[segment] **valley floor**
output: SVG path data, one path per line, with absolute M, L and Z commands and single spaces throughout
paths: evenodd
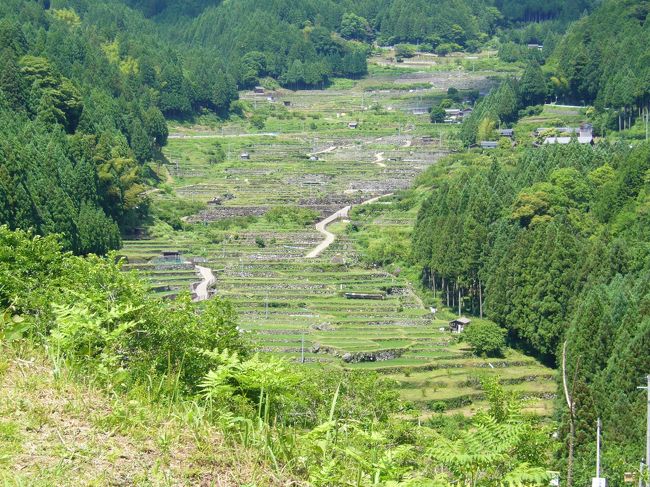
M 487 374 L 498 374 L 508 387 L 530 400 L 530 409 L 545 415 L 551 415 L 555 389 L 552 370 L 512 349 L 500 360 L 478 359 L 450 333 L 441 330 L 455 314 L 440 312 L 434 317 L 415 292 L 408 278 L 367 264 L 357 250 L 354 223 L 408 231 L 417 216 L 417 205 L 405 209 L 397 196 L 378 197 L 408 189 L 421 173 L 450 151 L 449 136 L 454 127 L 430 124 L 427 115 L 412 115 L 413 106 L 430 104 L 441 92 L 436 89 L 401 91 L 399 78 L 383 75 L 374 82 L 393 82 L 394 90 L 364 91 L 373 83 L 373 77 L 360 81 L 353 88 L 297 93 L 283 90 L 273 94 L 273 98 L 245 93 L 241 96 L 269 115 L 262 130 L 251 129 L 245 121 L 235 121 L 215 129 L 202 126 L 177 126 L 165 152 L 169 162 L 162 170 L 168 172 L 172 180 L 170 191 L 151 195 L 155 205 L 182 201 L 205 205 L 202 210 L 186 219 L 193 224 L 183 231 L 154 229 L 150 238 L 127 241 L 122 252 L 129 258 L 127 268 L 143 270 L 159 292 L 172 295 L 189 289 L 190 283 L 198 281 L 194 263 L 212 269 L 216 277 L 216 294 L 230 299 L 240 314 L 240 326 L 249 333 L 259 351 L 288 358 L 313 367 L 325 363 L 342 367 L 376 370 L 398 380 L 403 398 L 413 402 L 426 418 L 435 408 L 470 415 L 485 404 L 478 378 Z M 286 225 L 263 216 L 277 206 L 314 209 L 320 220 L 351 206 L 325 227 Z M 163 251 L 181 251 L 181 261 L 170 263 L 159 259 Z M 346 293 L 381 294 L 381 300 L 346 299 Z M 218 146 L 225 151 L 225 161 L 213 165 L 208 162 Z M 355 130 L 348 127 L 350 120 L 360 123 Z M 371 204 L 361 207 L 361 203 L 371 199 Z M 473 83 L 471 76 L 461 83 Z

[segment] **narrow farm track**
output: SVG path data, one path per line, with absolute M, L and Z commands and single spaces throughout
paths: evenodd
M 216 280 L 216 279 L 211 269 L 206 267 L 196 265 L 196 269 L 202 278 L 202 280 L 199 284 L 195 289 L 196 297 L 194 300 L 195 302 L 202 301 L 209 299 L 209 288 Z
M 380 152 L 380 153 L 375 154 L 375 159 L 374 163 L 380 167 L 388 167 L 382 162 L 386 160 L 384 156 L 384 152 Z
M 323 154 L 330 153 L 337 149 L 337 146 L 331 146 L 327 148 L 322 150 L 306 154 L 309 156 L 313 156 Z

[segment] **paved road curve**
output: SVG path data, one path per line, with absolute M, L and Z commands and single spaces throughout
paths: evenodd
M 196 296 L 194 300 L 195 302 L 207 300 L 209 297 L 209 289 L 212 284 L 217 281 L 211 269 L 197 265 L 195 268 L 202 278 L 202 280 L 196 288 L 195 290 Z
M 335 235 L 328 231 L 326 228 L 329 224 L 338 219 L 343 219 L 348 217 L 351 206 L 346 206 L 316 224 L 316 230 L 325 236 L 325 239 L 306 256 L 308 259 L 317 257 L 331 245 L 335 240 Z M 390 196 L 394 193 L 390 193 L 378 196 L 362 202 L 361 205 L 371 204 L 376 202 L 380 199 L 387 196 Z

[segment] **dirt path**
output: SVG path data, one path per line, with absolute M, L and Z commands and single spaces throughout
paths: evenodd
M 204 267 L 196 265 L 195 268 L 202 278 L 202 280 L 195 289 L 196 297 L 194 300 L 195 302 L 207 300 L 209 297 L 209 288 L 216 280 L 216 279 L 211 269 Z
M 217 138 L 240 137 L 262 137 L 266 136 L 271 137 L 275 137 L 279 135 L 278 133 L 273 133 L 268 132 L 264 133 L 249 133 L 227 134 L 209 134 L 193 135 L 189 135 L 178 133 L 170 134 L 167 139 L 206 139 Z
M 336 236 L 327 230 L 326 227 L 335 220 L 347 218 L 350 210 L 352 206 L 346 206 L 323 220 L 316 224 L 316 230 L 325 236 L 324 240 L 308 254 L 304 257 L 309 259 L 317 257 L 331 245 L 335 240 Z M 394 193 L 389 193 L 387 194 L 381 195 L 362 202 L 360 205 L 365 205 L 375 203 L 380 199 L 391 195 Z
M 153 188 L 148 190 L 147 190 L 140 193 L 141 196 L 145 196 L 156 193 L 160 192 L 162 190 L 159 188 Z
M 306 154 L 309 156 L 313 156 L 332 152 L 337 149 L 337 146 L 331 146 L 327 148 L 322 150 Z
M 375 164 L 381 167 L 388 167 L 382 162 L 386 160 L 384 156 L 384 152 L 380 152 L 380 153 L 375 154 L 375 159 L 374 164 Z

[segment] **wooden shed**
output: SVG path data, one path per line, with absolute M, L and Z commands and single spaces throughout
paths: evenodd
M 162 258 L 164 261 L 173 262 L 180 262 L 181 260 L 181 252 L 179 251 L 163 251 L 162 254 Z
M 467 326 L 471 323 L 471 320 L 465 317 L 460 317 L 456 319 L 449 322 L 449 328 L 451 332 L 456 333 L 462 333 Z

